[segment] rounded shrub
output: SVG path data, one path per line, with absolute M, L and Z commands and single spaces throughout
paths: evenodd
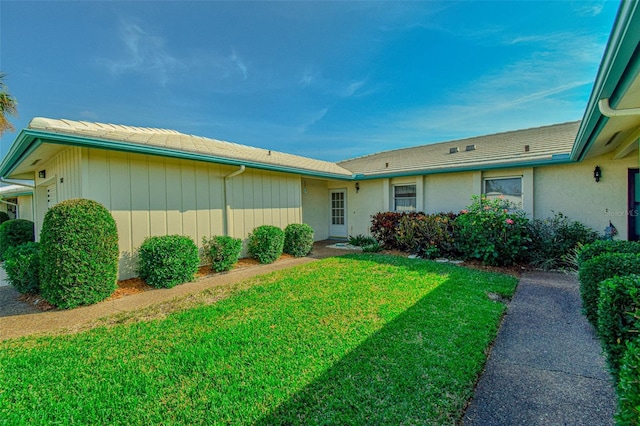
M 32 221 L 21 219 L 15 219 L 3 222 L 0 226 L 0 260 L 5 260 L 5 256 L 6 250 L 10 247 L 14 247 L 25 243 L 34 241 L 34 225 Z
M 23 294 L 32 293 L 38 293 L 40 290 L 40 281 L 39 277 L 40 271 L 40 254 L 39 243 L 35 242 L 28 242 L 17 246 L 8 248 L 5 255 L 4 269 L 7 275 L 7 281 L 19 292 Z
M 1 224 L 11 219 L 8 214 L 8 213 L 0 211 L 0 224 Z
M 200 263 L 197 246 L 190 237 L 177 235 L 147 237 L 138 250 L 138 274 L 148 284 L 157 288 L 171 288 L 177 285 L 193 280 Z
M 296 257 L 302 257 L 307 255 L 311 252 L 313 245 L 314 231 L 308 224 L 288 224 L 284 231 L 285 237 L 284 242 L 283 251 Z
M 98 202 L 86 199 L 70 199 L 57 204 L 46 212 L 40 236 L 41 262 L 41 296 L 50 303 L 61 308 L 69 308 L 96 303 L 103 300 L 112 294 L 117 287 L 118 259 L 119 255 L 117 226 L 109 211 Z
M 617 276 L 623 276 L 631 274 L 640 274 L 640 255 L 627 253 L 607 253 L 593 257 L 582 264 L 579 270 L 580 292 L 582 300 L 582 308 L 584 313 L 593 326 L 597 328 L 598 320 L 598 301 L 600 296 L 599 289 L 599 285 L 603 280 Z
M 204 255 L 210 265 L 213 271 L 218 272 L 228 271 L 237 263 L 242 250 L 242 240 L 238 238 L 233 238 L 229 236 L 215 236 L 209 239 L 203 236 L 203 247 Z
M 619 276 L 605 280 L 600 283 L 600 295 L 598 303 L 597 330 L 606 354 L 608 365 L 614 377 L 618 376 L 621 360 L 626 349 L 626 343 L 639 335 L 640 331 L 640 275 L 628 275 L 626 276 Z
M 618 409 L 615 417 L 618 425 L 627 425 L 636 426 L 640 425 L 640 338 L 637 338 L 627 343 L 625 353 L 622 359 L 617 387 L 618 405 Z
M 578 264 L 581 265 L 592 258 L 607 253 L 640 253 L 640 242 L 620 240 L 597 240 L 589 244 L 583 246 L 578 253 Z
M 282 255 L 284 245 L 285 235 L 283 230 L 275 226 L 267 225 L 263 225 L 254 229 L 248 238 L 248 251 L 251 256 L 257 259 L 260 263 L 265 264 L 272 263 Z

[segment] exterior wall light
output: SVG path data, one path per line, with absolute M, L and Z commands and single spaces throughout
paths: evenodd
M 355 185 L 356 193 L 358 193 L 360 188 L 360 186 L 359 182 L 356 182 Z
M 38 177 L 42 179 L 46 178 L 46 170 L 42 170 L 38 172 Z
M 595 181 L 595 182 L 599 182 L 602 176 L 602 174 L 601 170 L 599 166 L 596 166 L 594 170 L 593 174 Z

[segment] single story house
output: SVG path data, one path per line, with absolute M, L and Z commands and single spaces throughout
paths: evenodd
M 473 195 L 504 196 L 518 204 L 532 218 L 545 218 L 558 211 L 601 232 L 612 221 L 623 239 L 639 239 L 640 182 L 638 176 L 638 138 L 640 134 L 640 58 L 639 41 L 640 15 L 637 2 L 622 2 L 583 120 L 378 153 L 334 163 L 159 129 L 35 117 L 17 137 L 0 165 L 0 179 L 26 179 L 33 182 L 33 218 L 38 235 L 47 208 L 63 200 L 79 197 L 91 198 L 109 208 L 117 223 L 120 240 L 120 278 L 135 276 L 135 252 L 147 235 L 186 234 L 199 243 L 203 237 L 225 234 L 245 239 L 256 226 L 267 224 L 283 227 L 291 223 L 308 223 L 315 231 L 316 240 L 369 233 L 370 216 L 381 211 L 459 211 L 469 204 Z
M 33 189 L 28 184 L 16 185 L 15 184 L 0 187 L 0 211 L 7 213 L 10 219 L 20 219 L 33 220 L 33 205 L 32 201 Z

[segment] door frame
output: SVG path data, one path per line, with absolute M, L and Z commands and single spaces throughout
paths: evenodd
M 627 226 L 628 232 L 627 239 L 631 241 L 636 241 L 639 239 L 640 229 L 636 229 L 637 223 L 636 219 L 640 212 L 636 205 L 640 200 L 635 199 L 636 190 L 635 185 L 635 176 L 640 173 L 638 168 L 630 168 L 628 171 L 628 204 L 627 217 L 628 221 Z
M 336 188 L 329 190 L 329 237 L 340 238 L 348 238 L 347 207 L 347 188 Z M 333 213 L 334 209 L 333 204 L 333 200 L 332 195 L 335 193 L 343 193 L 343 217 L 344 223 L 341 225 L 333 225 Z

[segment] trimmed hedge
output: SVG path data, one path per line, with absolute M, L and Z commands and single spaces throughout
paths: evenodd
M 625 354 L 622 359 L 619 375 L 619 379 L 617 387 L 618 403 L 618 410 L 615 417 L 618 425 L 625 425 L 636 426 L 640 425 L 640 338 L 637 338 L 632 341 L 627 342 Z
M 10 247 L 14 247 L 28 242 L 32 242 L 35 240 L 34 231 L 34 223 L 31 221 L 23 219 L 15 219 L 3 222 L 0 226 L 0 260 L 5 260 L 5 256 L 6 250 Z
M 39 243 L 35 242 L 28 242 L 15 247 L 9 247 L 6 251 L 5 256 L 4 269 L 7 275 L 7 281 L 19 292 L 23 294 L 36 293 L 40 292 L 40 252 Z
M 242 250 L 242 240 L 238 238 L 234 238 L 227 236 L 215 236 L 209 239 L 202 237 L 204 255 L 210 265 L 213 271 L 218 272 L 228 271 L 237 263 Z
M 138 250 L 138 274 L 148 284 L 157 288 L 171 288 L 177 285 L 194 280 L 200 262 L 198 248 L 192 239 L 186 236 L 176 235 L 167 235 L 165 236 L 155 236 L 146 238 Z
M 115 221 L 108 210 L 98 202 L 86 199 L 70 199 L 57 204 L 46 212 L 40 236 L 41 262 L 41 296 L 50 303 L 61 308 L 69 308 L 96 303 L 105 299 L 116 290 L 119 252 L 117 227 Z
M 608 253 L 640 253 L 640 242 L 620 240 L 595 240 L 593 243 L 583 246 L 578 253 L 578 262 L 579 266 L 594 257 Z
M 579 272 L 580 290 L 582 301 L 583 312 L 592 325 L 597 328 L 598 321 L 597 319 L 598 313 L 599 285 L 603 280 L 617 276 L 623 276 L 631 274 L 640 274 L 640 255 L 627 253 L 605 253 L 585 261 L 580 268 Z
M 617 381 L 620 363 L 626 349 L 626 342 L 636 337 L 640 331 L 640 275 L 628 275 L 626 276 L 618 276 L 602 281 L 599 286 L 598 317 L 597 315 L 598 326 L 597 330 L 607 357 L 607 361 L 611 372 Z
M 314 233 L 313 229 L 307 224 L 289 224 L 284 230 L 285 238 L 284 240 L 283 251 L 296 257 L 303 257 L 308 255 L 312 251 Z
M 254 229 L 248 238 L 248 251 L 251 256 L 257 259 L 260 263 L 265 264 L 272 263 L 282 255 L 284 245 L 285 235 L 283 230 L 275 226 L 267 225 L 263 225 Z

